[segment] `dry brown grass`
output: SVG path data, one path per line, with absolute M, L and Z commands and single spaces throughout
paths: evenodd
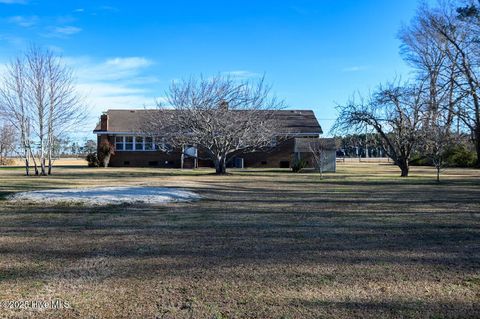
M 86 166 L 87 164 L 86 160 L 83 158 L 61 158 L 54 161 L 54 165 L 59 166 Z M 5 166 L 20 166 L 24 165 L 24 160 L 20 158 L 9 158 L 10 164 Z
M 397 170 L 390 165 L 349 163 L 340 165 L 338 174 L 329 174 L 323 182 L 314 174 L 293 174 L 277 170 L 238 171 L 223 177 L 211 175 L 209 170 L 190 171 L 147 169 L 112 169 L 58 168 L 54 176 L 46 178 L 22 177 L 19 170 L 0 170 L 0 195 L 27 189 L 105 185 L 138 185 L 185 186 L 198 192 L 205 198 L 198 202 L 156 206 L 131 206 L 94 208 L 64 205 L 49 207 L 42 205 L 17 206 L 0 200 L 0 300 L 45 300 L 60 299 L 71 303 L 71 309 L 38 311 L 0 309 L 2 316 L 65 318 L 339 318 L 365 317 L 386 318 L 410 317 L 415 318 L 480 317 L 480 170 L 447 170 L 442 183 L 435 184 L 433 169 L 414 167 L 411 178 L 401 179 Z

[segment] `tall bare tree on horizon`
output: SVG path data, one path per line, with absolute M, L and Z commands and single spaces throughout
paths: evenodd
M 72 71 L 62 62 L 61 58 L 54 55 L 51 51 L 32 45 L 25 53 L 7 65 L 7 70 L 0 80 L 0 110 L 4 118 L 16 128 L 23 151 L 23 155 L 25 162 L 26 174 L 29 175 L 30 162 L 32 159 L 35 170 L 35 175 L 48 175 L 52 173 L 53 155 L 53 150 L 56 138 L 84 120 L 86 115 L 85 106 L 82 102 L 82 97 L 77 93 Z
M 7 155 L 13 151 L 15 147 L 16 138 L 15 137 L 15 129 L 12 125 L 7 123 L 2 123 L 0 120 L 0 165 L 5 165 Z
M 480 167 L 480 43 L 477 38 L 480 31 L 480 1 L 468 0 L 461 3 L 449 1 L 442 2 L 435 8 L 428 8 L 423 10 L 421 19 L 424 23 L 423 31 L 445 43 L 444 51 L 450 65 L 455 71 L 451 77 L 456 97 L 453 101 L 455 109 L 455 114 L 470 132 L 471 139 L 475 145 L 477 156 L 477 166 Z

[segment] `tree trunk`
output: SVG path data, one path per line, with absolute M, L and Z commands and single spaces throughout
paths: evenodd
M 185 146 L 183 145 L 182 144 L 181 157 L 181 169 L 183 169 L 184 168 L 185 154 L 184 155 L 185 150 Z
M 436 181 L 439 182 L 440 182 L 440 172 L 441 168 L 439 164 L 436 168 L 437 172 L 437 177 Z
M 27 157 L 25 159 L 25 164 L 26 176 L 29 176 L 30 175 L 29 170 L 29 161 Z
M 215 164 L 216 174 L 226 174 L 226 161 L 225 157 L 217 157 L 216 161 L 215 159 Z
M 479 168 L 480 168 L 480 126 L 478 129 L 477 127 L 476 137 L 475 142 L 474 140 L 476 152 L 477 156 L 476 167 Z
M 38 166 L 36 161 L 35 158 L 36 157 L 32 157 L 33 162 L 34 166 L 35 176 L 38 176 L 39 174 Z
M 47 174 L 50 175 L 51 175 L 52 169 L 52 146 L 53 148 L 52 144 L 54 143 L 50 142 L 49 148 L 48 151 L 48 170 Z
M 39 140 L 40 148 L 39 152 L 40 152 L 39 164 L 42 177 L 46 175 L 46 171 L 45 152 L 45 143 L 44 138 L 43 125 L 40 125 L 39 132 L 40 139 Z M 43 117 L 39 116 L 39 120 L 42 121 L 43 121 Z
M 29 154 L 29 158 L 31 158 L 33 162 L 34 168 L 35 176 L 38 176 L 39 174 L 39 172 L 37 162 L 35 157 L 30 147 L 28 150 Z
M 46 162 L 45 157 L 43 154 L 43 158 L 42 158 L 40 163 L 41 165 L 41 174 L 42 176 L 46 176 L 47 175 L 46 168 Z
M 29 157 L 29 153 L 24 143 L 24 158 L 25 164 L 26 176 L 29 176 L 30 174 Z
M 409 171 L 409 166 L 408 161 L 402 161 L 397 164 L 401 170 L 401 177 L 408 177 Z
M 103 164 L 104 168 L 107 168 L 109 164 L 110 159 L 110 155 L 106 155 L 103 160 Z
M 476 163 L 477 168 L 480 168 L 480 142 L 477 142 L 476 145 L 477 160 Z

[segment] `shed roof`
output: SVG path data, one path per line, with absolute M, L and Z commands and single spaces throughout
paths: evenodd
M 312 149 L 321 149 L 326 151 L 331 150 L 336 150 L 335 139 L 333 138 L 295 138 L 294 152 L 299 153 L 308 153 L 312 151 Z

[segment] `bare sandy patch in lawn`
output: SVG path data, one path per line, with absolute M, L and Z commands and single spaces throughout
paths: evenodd
M 58 189 L 24 192 L 18 193 L 11 196 L 10 201 L 17 202 L 54 203 L 70 202 L 81 203 L 91 205 L 110 205 L 131 203 L 150 204 L 160 204 L 174 202 L 186 202 L 200 199 L 199 195 L 195 193 L 181 188 L 129 186 L 130 187 L 103 187 L 70 189 Z

